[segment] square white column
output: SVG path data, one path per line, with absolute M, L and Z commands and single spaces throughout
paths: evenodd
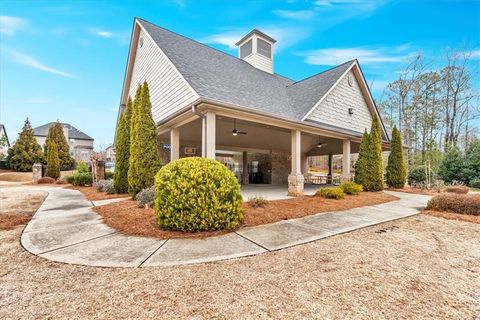
M 205 144 L 205 156 L 206 158 L 215 159 L 216 151 L 216 114 L 213 112 L 207 112 L 205 115 L 205 134 L 204 139 L 206 139 Z
M 343 140 L 343 146 L 342 167 L 342 181 L 348 181 L 351 179 L 350 168 L 351 147 L 351 145 L 350 140 Z
M 301 156 L 302 158 L 301 149 L 301 131 L 294 128 L 291 132 L 291 173 L 288 177 L 288 195 L 293 196 L 299 196 L 303 195 L 304 189 L 304 177 L 301 172 Z
M 179 128 L 172 128 L 170 131 L 170 143 L 171 147 L 170 152 L 170 161 L 174 161 L 180 158 L 180 132 Z

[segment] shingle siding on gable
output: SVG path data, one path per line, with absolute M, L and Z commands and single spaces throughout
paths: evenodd
M 365 129 L 369 130 L 372 122 L 372 116 L 363 96 L 358 83 L 352 71 L 350 71 L 324 99 L 321 103 L 310 115 L 307 119 L 363 133 Z M 348 75 L 353 79 L 353 84 L 351 87 L 348 83 Z M 353 108 L 353 116 L 348 113 L 349 108 Z
M 159 49 L 157 45 L 151 41 L 149 37 L 141 29 L 139 39 L 143 39 L 143 44 L 141 48 L 138 43 L 129 91 L 129 96 L 134 99 L 138 85 L 146 81 L 149 85 L 153 119 L 156 123 L 180 110 L 197 99 L 197 95 L 195 93 L 180 76 L 173 66 L 168 60 L 163 52 Z

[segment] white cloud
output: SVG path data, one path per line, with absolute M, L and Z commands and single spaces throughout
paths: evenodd
M 7 49 L 5 50 L 13 61 L 19 64 L 23 65 L 39 70 L 58 75 L 65 77 L 75 78 L 74 75 L 57 69 L 47 66 L 39 61 L 33 57 L 27 55 L 14 50 Z
M 94 33 L 96 34 L 96 35 L 100 37 L 107 38 L 111 38 L 115 36 L 114 33 L 106 31 L 98 31 Z
M 17 31 L 24 29 L 28 27 L 28 21 L 24 19 L 19 17 L 9 16 L 0 16 L 0 33 L 9 36 L 14 36 Z
M 325 49 L 311 50 L 299 53 L 300 56 L 305 56 L 305 63 L 316 65 L 337 65 L 353 59 L 358 59 L 361 64 L 392 63 L 405 61 L 407 59 L 412 55 L 404 53 L 398 53 L 397 50 L 392 50 L 396 52 L 392 54 L 391 50 L 381 49 L 351 48 L 323 48 Z
M 185 0 L 172 0 L 174 4 L 178 6 L 181 9 L 185 8 L 186 5 Z
M 128 32 L 115 32 L 102 29 L 89 27 L 90 28 L 87 28 L 88 32 L 98 37 L 106 39 L 115 39 L 119 41 L 120 43 L 124 44 L 128 44 L 130 39 L 130 33 Z
M 228 31 L 221 33 L 210 35 L 202 39 L 201 42 L 209 44 L 220 44 L 225 46 L 232 50 L 236 48 L 236 47 L 235 43 L 250 31 L 244 30 L 234 30 L 232 31 Z
M 313 18 L 316 14 L 317 13 L 313 10 L 274 10 L 273 13 L 278 16 L 283 17 L 281 18 L 292 19 L 305 20 Z
M 468 54 L 471 59 L 480 59 L 480 49 L 475 50 L 471 51 Z

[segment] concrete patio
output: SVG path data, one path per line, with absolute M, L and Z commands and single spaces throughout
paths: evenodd
M 92 209 L 92 202 L 86 200 L 79 191 L 67 189 L 46 187 L 34 189 L 48 191 L 49 195 L 25 229 L 21 238 L 21 244 L 28 251 L 48 260 L 81 265 L 111 267 L 147 267 L 210 262 L 259 254 L 282 249 L 365 227 L 417 214 L 420 208 L 424 207 L 430 197 L 404 193 L 391 193 L 401 199 L 389 203 L 337 212 L 325 213 L 259 226 L 241 229 L 224 235 L 200 239 L 159 239 L 124 235 L 105 225 L 100 217 Z M 275 196 L 274 189 L 269 195 Z
M 251 184 L 247 185 L 241 185 L 241 193 L 245 202 L 251 197 L 254 196 L 261 196 L 268 200 L 276 200 L 294 198 L 288 195 L 288 187 L 280 185 L 262 184 Z M 320 185 L 304 185 L 304 195 L 314 195 L 318 189 L 323 186 Z

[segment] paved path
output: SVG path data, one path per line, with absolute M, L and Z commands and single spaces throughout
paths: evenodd
M 391 192 L 401 200 L 378 205 L 353 209 L 340 212 L 325 213 L 259 226 L 239 229 L 238 231 L 219 236 L 202 239 L 159 239 L 124 235 L 105 225 L 100 217 L 92 209 L 92 202 L 86 200 L 79 191 L 59 188 L 34 188 L 50 192 L 47 198 L 24 230 L 21 239 L 22 246 L 31 253 L 53 261 L 92 266 L 117 267 L 145 267 L 199 263 L 248 256 L 286 248 L 376 224 L 417 214 L 419 209 L 424 207 L 430 197 L 412 194 Z

